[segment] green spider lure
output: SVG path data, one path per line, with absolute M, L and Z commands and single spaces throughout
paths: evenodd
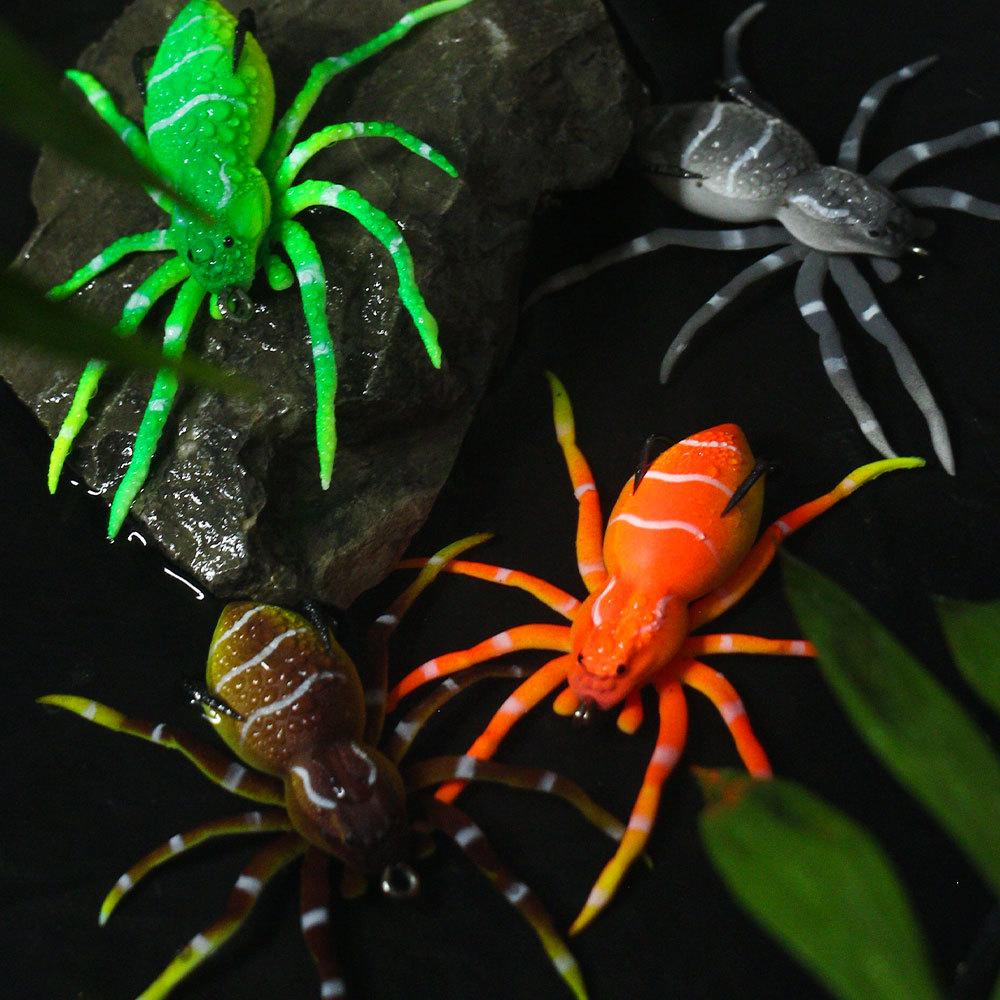
M 51 298 L 64 299 L 132 252 L 174 251 L 127 300 L 116 329 L 123 336 L 134 332 L 157 301 L 177 285 L 181 286 L 164 325 L 164 355 L 179 356 L 206 295 L 213 318 L 247 319 L 253 308 L 247 293 L 257 271 L 263 267 L 272 290 L 281 291 L 298 282 L 312 345 L 316 391 L 316 437 L 322 488 L 330 486 L 336 443 L 334 409 L 337 375 L 333 344 L 327 323 L 325 273 L 315 243 L 294 216 L 315 205 L 336 208 L 352 216 L 385 246 L 397 270 L 400 298 L 410 314 L 433 366 L 442 365 L 436 325 L 416 282 L 411 254 L 396 223 L 357 192 L 338 184 L 312 180 L 293 184 L 305 162 L 334 142 L 356 137 L 386 137 L 456 178 L 458 172 L 443 155 L 402 128 L 387 122 L 354 122 L 330 125 L 292 147 L 303 123 L 330 79 L 402 38 L 418 23 L 465 6 L 471 0 L 438 0 L 407 13 L 389 29 L 344 54 L 319 61 L 273 132 L 274 92 L 270 65 L 252 33 L 249 11 L 235 19 L 217 0 L 191 0 L 171 23 L 145 78 L 144 132 L 118 111 L 110 94 L 92 75 L 73 70 L 67 74 L 137 159 L 203 210 L 199 215 L 184 210 L 158 191 L 148 193 L 171 218 L 167 228 L 120 238 L 50 293 Z M 175 374 L 163 369 L 157 375 L 135 441 L 131 460 L 111 505 L 108 536 L 114 539 L 146 478 L 178 387 Z M 87 419 L 87 408 L 96 391 L 106 363 L 93 359 L 87 364 L 52 450 L 47 484 L 53 493 L 74 440 Z M 282 245 L 295 272 L 272 250 Z

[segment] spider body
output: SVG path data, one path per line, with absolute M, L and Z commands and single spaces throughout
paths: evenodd
M 559 974 L 580 1000 L 586 996 L 579 968 L 542 907 L 526 885 L 506 873 L 474 821 L 453 807 L 428 797 L 425 791 L 452 778 L 482 780 L 551 793 L 570 803 L 609 836 L 620 839 L 625 829 L 574 784 L 549 771 L 510 767 L 463 757 L 433 757 L 402 771 L 399 763 L 434 711 L 470 683 L 488 676 L 523 677 L 518 667 L 491 668 L 437 693 L 402 719 L 391 733 L 383 733 L 387 642 L 411 603 L 451 559 L 486 536 L 473 536 L 445 548 L 372 627 L 368 639 L 370 684 L 365 689 L 353 662 L 324 625 L 322 631 L 298 614 L 279 607 L 241 602 L 224 607 L 209 650 L 205 692 L 196 695 L 208 720 L 241 763 L 169 726 L 141 721 L 82 697 L 52 694 L 39 700 L 75 713 L 102 726 L 182 751 L 207 777 L 229 791 L 269 808 L 206 823 L 174 837 L 131 867 L 106 898 L 99 914 L 102 925 L 133 886 L 158 865 L 214 837 L 239 834 L 279 834 L 256 854 L 238 878 L 223 917 L 193 937 L 141 996 L 146 1000 L 161 998 L 240 928 L 267 881 L 285 865 L 302 856 L 302 928 L 321 977 L 321 998 L 346 996 L 346 985 L 327 941 L 329 861 L 343 864 L 342 894 L 357 896 L 374 877 L 385 895 L 396 899 L 414 896 L 420 880 L 411 866 L 413 817 L 420 817 L 417 833 L 433 827 L 447 834 L 518 910 L 535 931 Z
M 755 93 L 739 65 L 738 50 L 742 30 L 766 5 L 758 2 L 742 13 L 725 32 L 723 54 L 725 89 L 735 99 L 649 107 L 637 124 L 635 154 L 665 196 L 700 216 L 737 224 L 779 222 L 726 230 L 659 229 L 551 277 L 533 292 L 527 303 L 577 282 L 606 267 L 670 245 L 726 250 L 779 247 L 746 268 L 713 296 L 685 322 L 663 357 L 659 378 L 665 383 L 695 334 L 754 282 L 785 268 L 798 267 L 794 296 L 803 320 L 817 333 L 823 368 L 870 444 L 885 456 L 895 455 L 874 413 L 853 380 L 840 333 L 826 305 L 822 288 L 831 275 L 861 328 L 887 349 L 903 384 L 926 421 L 934 450 L 946 472 L 954 473 L 953 451 L 944 418 L 909 349 L 883 312 L 871 288 L 850 255 L 863 255 L 881 281 L 892 281 L 901 273 L 897 258 L 927 252 L 919 242 L 931 234 L 934 224 L 913 214 L 917 207 L 945 208 L 1000 221 L 1000 206 L 958 191 L 935 187 L 891 189 L 901 174 L 935 156 L 1000 136 L 1000 120 L 989 120 L 936 140 L 915 143 L 889 156 L 866 174 L 858 171 L 861 142 L 866 127 L 889 91 L 935 63 L 936 57 L 921 60 L 880 79 L 867 91 L 843 137 L 836 165 L 822 165 L 807 139 Z
M 579 506 L 576 546 L 577 564 L 589 595 L 582 601 L 544 581 L 517 570 L 461 560 L 452 561 L 445 570 L 525 590 L 568 619 L 569 625 L 534 624 L 512 627 L 468 649 L 442 655 L 412 670 L 390 692 L 389 708 L 423 684 L 513 651 L 530 648 L 556 651 L 559 655 L 538 669 L 509 696 L 467 753 L 488 760 L 518 720 L 565 683 L 553 706 L 557 713 L 587 718 L 593 709 L 618 710 L 618 728 L 634 734 L 643 720 L 642 689 L 651 684 L 658 694 L 660 719 L 656 744 L 621 844 L 600 875 L 570 932 L 577 933 L 606 905 L 632 862 L 642 853 L 655 820 L 661 787 L 680 757 L 686 740 L 687 714 L 682 685 L 709 697 L 731 732 L 740 757 L 753 776 L 766 777 L 771 773 L 768 759 L 752 731 L 739 696 L 724 676 L 698 659 L 703 654 L 749 653 L 794 656 L 813 656 L 809 642 L 733 634 L 691 634 L 736 603 L 768 567 L 783 539 L 867 482 L 888 471 L 924 465 L 921 459 L 887 459 L 854 470 L 829 492 L 783 516 L 754 541 L 761 516 L 764 463 L 755 463 L 741 429 L 730 423 L 691 435 L 664 451 L 624 486 L 604 530 L 599 497 L 588 463 L 576 443 L 572 410 L 562 385 L 550 374 L 556 432 Z M 436 794 L 451 803 L 463 786 L 455 781 Z M 422 566 L 422 560 L 408 560 L 401 567 Z
M 438 0 L 415 9 L 369 42 L 317 64 L 289 109 L 273 129 L 274 85 L 267 59 L 243 18 L 238 20 L 216 0 L 191 0 L 172 22 L 141 82 L 145 94 L 144 131 L 119 113 L 110 94 L 92 75 L 73 70 L 67 74 L 138 159 L 187 198 L 196 213 L 153 189 L 148 193 L 171 218 L 168 227 L 119 239 L 49 294 L 56 299 L 68 297 L 130 253 L 170 251 L 175 255 L 159 266 L 127 300 L 117 328 L 122 335 L 133 333 L 161 297 L 181 286 L 165 325 L 164 350 L 169 356 L 181 353 L 206 296 L 212 317 L 246 320 L 254 308 L 248 294 L 255 276 L 263 269 L 273 290 L 281 291 L 298 282 L 311 343 L 316 387 L 316 438 L 321 486 L 329 487 L 336 448 L 335 401 L 337 374 L 334 346 L 326 318 L 325 271 L 314 242 L 294 216 L 311 207 L 336 208 L 354 217 L 386 248 L 396 267 L 400 294 L 434 367 L 442 364 L 437 325 L 416 283 L 412 258 L 399 226 L 357 192 L 341 185 L 313 180 L 294 184 L 299 171 L 314 155 L 335 142 L 362 137 L 387 137 L 455 178 L 458 172 L 441 153 L 397 125 L 386 122 L 352 122 L 329 125 L 293 147 L 300 129 L 326 84 L 335 75 L 382 50 L 423 21 L 463 7 L 471 0 Z M 157 374 L 126 473 L 112 501 L 108 537 L 115 537 L 146 478 L 178 388 L 175 376 L 166 369 Z M 85 423 L 105 365 L 96 359 L 87 365 L 52 450 L 47 484 L 54 493 L 74 440 Z

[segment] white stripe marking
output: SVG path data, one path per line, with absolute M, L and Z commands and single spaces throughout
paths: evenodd
M 746 163 L 752 159 L 757 159 L 772 137 L 776 120 L 769 118 L 758 140 L 744 151 L 735 161 L 728 171 L 726 192 L 731 196 L 735 193 L 737 174 Z
M 581 563 L 578 566 L 581 576 L 585 577 L 594 573 L 602 573 L 607 571 L 603 561 L 595 561 L 597 562 Z
M 547 792 L 551 792 L 558 780 L 558 775 L 554 772 L 546 770 L 537 782 L 536 787 L 539 791 Z
M 746 714 L 744 706 L 739 700 L 722 703 L 719 707 L 719 711 L 726 724 L 730 725 L 737 719 Z
M 602 625 L 603 619 L 600 613 L 600 605 L 610 592 L 617 580 L 612 576 L 594 602 L 591 609 L 591 616 L 593 624 L 598 628 Z
M 729 498 L 733 496 L 734 491 L 717 479 L 705 475 L 692 473 L 684 474 L 667 473 L 655 470 L 650 470 L 645 473 L 644 479 L 651 479 L 671 483 L 679 483 L 698 482 L 713 486 Z
M 184 847 L 184 843 L 183 836 L 178 834 L 171 837 L 167 844 L 173 854 L 180 853 Z
M 346 996 L 346 986 L 344 980 L 339 978 L 322 981 L 320 994 L 321 1000 L 335 1000 Z
M 827 308 L 825 304 L 822 300 L 817 299 L 801 305 L 800 310 L 801 315 L 805 317 L 820 312 L 826 312 Z
M 380 624 L 390 626 L 394 626 L 398 624 L 399 620 L 398 616 L 390 613 L 386 613 L 376 618 L 376 624 Z
M 803 656 L 807 654 L 807 646 L 805 642 L 801 640 L 796 640 L 791 642 L 789 649 L 793 655 Z
M 680 754 L 676 747 L 663 745 L 656 747 L 651 757 L 651 763 L 664 767 L 669 768 L 674 766 L 679 758 Z
M 292 706 L 309 692 L 314 685 L 324 680 L 337 679 L 338 675 L 328 671 L 320 671 L 309 676 L 303 681 L 290 693 L 251 712 L 247 717 L 241 728 L 241 739 L 245 739 L 252 726 L 262 718 L 274 714 Z
M 81 714 L 85 718 L 92 721 L 95 717 L 97 712 L 97 703 L 91 700 Z
M 636 814 L 630 818 L 628 824 L 628 829 L 644 832 L 649 832 L 653 825 L 652 820 L 649 816 Z
M 850 214 L 848 209 L 844 208 L 833 208 L 825 206 L 814 197 L 806 194 L 800 194 L 789 197 L 789 202 L 806 207 L 814 214 L 828 220 L 846 217 Z
M 240 630 L 255 614 L 264 609 L 265 605 L 256 605 L 247 611 L 229 627 L 211 644 L 209 652 L 210 656 L 217 647 L 232 635 Z
M 132 879 L 127 872 L 116 881 L 116 887 L 123 893 L 128 891 L 134 884 Z
M 240 784 L 246 773 L 246 768 L 238 764 L 233 763 L 228 768 L 222 780 L 221 784 L 229 790 L 234 791 Z
M 198 954 L 205 954 L 212 950 L 212 945 L 208 938 L 200 933 L 191 939 L 189 946 L 191 950 Z
M 234 888 L 254 897 L 258 896 L 262 888 L 263 883 L 258 878 L 245 874 L 241 874 L 236 881 Z
M 154 133 L 175 123 L 196 107 L 207 102 L 221 102 L 229 104 L 234 107 L 246 110 L 246 102 L 225 94 L 215 93 L 205 93 L 192 98 L 171 114 L 150 126 L 147 130 L 147 138 L 151 138 Z
M 463 848 L 482 837 L 482 833 L 476 826 L 468 826 L 459 830 L 455 833 L 453 838 L 458 845 Z
M 179 60 L 168 68 L 147 79 L 146 84 L 147 90 L 164 79 L 170 76 L 182 68 L 182 66 L 194 59 L 213 51 L 223 52 L 225 48 L 220 44 L 213 44 L 187 53 Z
M 576 961 L 569 952 L 561 952 L 553 958 L 553 964 L 559 973 L 564 973 L 578 968 Z
M 519 903 L 528 895 L 529 891 L 528 887 L 522 882 L 511 882 L 504 890 L 504 895 L 511 903 L 515 905 Z
M 165 729 L 165 724 L 159 722 L 153 730 L 151 734 L 151 740 L 155 743 L 161 743 Z
M 691 447 L 696 447 L 721 448 L 739 453 L 739 448 L 729 442 L 710 440 L 705 440 L 694 438 L 686 438 L 679 442 L 679 444 Z
M 508 568 L 499 568 L 495 578 L 497 583 L 503 583 L 509 579 L 512 571 Z
M 496 636 L 490 641 L 493 648 L 498 652 L 505 652 L 514 649 L 514 641 L 506 630 Z
M 471 779 L 475 775 L 477 767 L 477 759 L 463 755 L 459 760 L 455 770 L 455 777 L 462 779 Z
M 306 768 L 298 765 L 291 768 L 292 772 L 297 775 L 300 779 L 307 797 L 311 803 L 325 809 L 335 809 L 338 804 L 336 800 L 329 799 L 319 793 L 313 788 L 310 775 Z
M 599 885 L 595 885 L 592 889 L 587 899 L 585 906 L 588 908 L 598 908 L 602 906 L 608 901 L 609 897 L 608 891 Z
M 719 646 L 720 650 L 729 651 L 733 649 L 734 644 L 733 637 L 727 634 L 723 634 L 719 640 Z
M 719 557 L 716 548 L 707 535 L 696 526 L 688 522 L 670 519 L 664 520 L 648 520 L 632 514 L 625 513 L 614 516 L 609 523 L 608 527 L 620 521 L 624 522 L 641 529 L 661 531 L 678 530 L 688 533 L 704 544 L 718 562 Z
M 262 662 L 276 650 L 287 638 L 307 632 L 307 628 L 298 628 L 296 629 L 289 629 L 274 638 L 259 652 L 249 659 L 227 671 L 216 684 L 216 689 L 219 693 L 223 693 L 222 689 L 234 678 Z
M 574 495 L 578 500 L 584 496 L 587 492 L 596 492 L 596 486 L 591 482 L 582 484 L 574 490 Z
M 719 125 L 723 110 L 723 106 L 721 102 L 716 104 L 710 117 L 705 127 L 701 129 L 691 141 L 682 153 L 680 157 L 680 166 L 687 167 L 690 157 L 699 146 L 714 130 Z
M 869 321 L 883 311 L 881 309 L 877 303 L 874 303 L 862 313 L 862 317 L 865 321 Z
M 316 926 L 322 925 L 327 923 L 329 919 L 329 910 L 325 907 L 317 907 L 306 912 L 301 915 L 300 923 L 302 931 L 305 932 Z

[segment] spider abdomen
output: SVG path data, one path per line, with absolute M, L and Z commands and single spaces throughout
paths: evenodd
M 651 167 L 665 172 L 652 177 L 655 184 L 671 199 L 699 215 L 729 222 L 761 221 L 773 218 L 784 197 L 790 182 L 798 175 L 818 165 L 818 157 L 806 139 L 788 123 L 757 108 L 740 103 L 698 102 L 652 107 L 638 126 L 638 157 Z M 671 169 L 700 175 L 696 178 L 670 176 Z

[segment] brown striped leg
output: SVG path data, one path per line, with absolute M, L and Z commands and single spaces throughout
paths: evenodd
M 446 563 L 456 556 L 477 545 L 489 540 L 492 536 L 488 534 L 477 534 L 459 540 L 447 546 L 428 559 L 426 564 L 412 583 L 399 595 L 386 612 L 376 619 L 367 635 L 367 675 L 365 679 L 366 707 L 365 742 L 377 746 L 383 728 L 386 706 L 386 696 L 388 681 L 388 644 L 401 619 L 416 599 L 437 577 Z
M 553 414 L 557 438 L 565 459 L 579 507 L 576 548 L 579 573 L 590 593 L 605 587 L 608 577 L 603 558 L 603 522 L 599 498 L 589 464 L 575 441 L 575 424 L 571 405 L 565 389 L 552 373 L 546 372 L 553 398 Z
M 470 781 L 498 783 L 511 787 L 548 793 L 560 798 L 572 806 L 593 825 L 615 841 L 619 841 L 625 833 L 624 825 L 599 805 L 577 784 L 553 771 L 503 764 L 470 756 L 440 756 L 424 760 L 408 769 L 405 775 L 405 784 L 408 790 L 421 789 L 453 779 L 460 779 L 462 785 Z
M 300 896 L 301 914 L 300 921 L 303 935 L 320 977 L 320 1000 L 346 997 L 346 987 L 340 965 L 333 954 L 329 924 L 330 874 L 328 857 L 314 847 L 310 847 L 306 852 L 301 867 L 301 879 Z
M 798 657 L 816 657 L 816 651 L 813 644 L 805 640 L 790 640 L 772 639 L 745 634 L 723 633 L 689 637 L 684 643 L 681 649 L 681 655 L 691 657 L 700 655 L 738 653 L 762 655 L 774 655 Z
M 426 662 L 409 673 L 390 691 L 388 699 L 388 710 L 392 711 L 401 699 L 427 682 L 468 668 L 498 657 L 510 652 L 537 649 L 569 652 L 571 647 L 569 626 L 546 624 L 531 624 L 512 627 L 468 649 L 449 653 Z
M 38 698 L 39 703 L 60 707 L 106 728 L 140 738 L 181 752 L 211 781 L 244 798 L 269 805 L 284 806 L 283 785 L 275 778 L 257 773 L 234 761 L 216 749 L 162 723 L 152 723 L 128 717 L 118 711 L 91 700 L 71 695 L 54 694 Z
M 571 658 L 567 655 L 562 655 L 545 664 L 523 682 L 504 702 L 492 718 L 485 729 L 469 748 L 466 755 L 483 760 L 492 757 L 499 745 L 516 722 L 565 681 Z M 465 784 L 460 781 L 452 781 L 440 787 L 434 796 L 440 801 L 453 802 Z
M 487 665 L 456 678 L 448 677 L 428 696 L 402 718 L 383 742 L 382 750 L 393 762 L 398 763 L 405 755 L 425 724 L 436 711 L 462 691 L 479 681 L 490 678 L 509 678 L 522 679 L 529 673 L 524 667 L 514 664 Z
M 581 602 L 560 588 L 542 579 L 522 571 L 480 562 L 453 559 L 441 569 L 446 572 L 470 577 L 522 590 L 534 597 L 553 610 L 571 621 Z M 428 563 L 428 559 L 420 558 L 401 560 L 396 569 L 409 569 L 422 567 Z
M 705 664 L 695 661 L 688 661 L 686 668 L 682 668 L 681 679 L 683 683 L 708 697 L 721 715 L 733 737 L 739 754 L 749 772 L 756 777 L 770 777 L 772 773 L 768 758 L 752 731 L 745 708 L 735 689 L 722 674 Z
M 304 852 L 308 845 L 296 834 L 290 833 L 273 840 L 254 856 L 238 878 L 230 896 L 223 916 L 201 932 L 195 935 L 156 979 L 141 995 L 139 1000 L 160 1000 L 168 995 L 175 986 L 230 938 L 240 928 L 253 907 L 264 885 L 282 868 Z
M 659 730 L 655 746 L 629 820 L 626 832 L 618 848 L 597 879 L 580 913 L 570 927 L 569 935 L 575 935 L 585 928 L 610 900 L 630 866 L 643 852 L 656 818 L 662 785 L 673 769 L 683 749 L 687 731 L 687 709 L 682 689 L 678 681 L 666 679 L 665 672 L 655 682 L 659 695 Z
M 143 878 L 161 864 L 211 839 L 222 836 L 290 831 L 292 827 L 286 812 L 272 811 L 263 812 L 255 811 L 217 820 L 197 826 L 181 834 L 174 835 L 170 840 L 156 848 L 131 867 L 118 880 L 101 905 L 99 924 L 103 926 L 124 896 Z
M 428 817 L 435 826 L 453 840 L 473 863 L 521 914 L 539 938 L 554 967 L 578 1000 L 586 1000 L 587 995 L 579 967 L 539 900 L 524 883 L 516 880 L 505 871 L 481 829 L 457 807 L 430 799 L 426 805 Z

